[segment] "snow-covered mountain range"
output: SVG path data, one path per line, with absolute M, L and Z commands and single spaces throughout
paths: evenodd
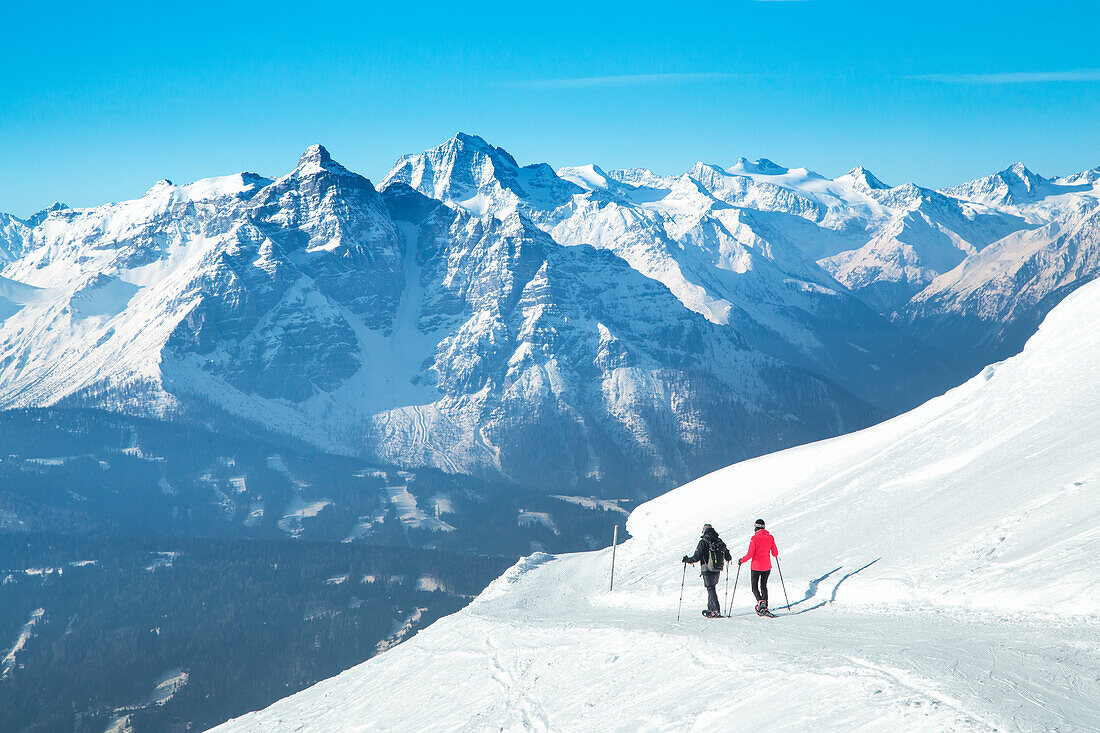
M 614 591 L 609 591 L 612 549 L 554 557 L 541 553 L 524 558 L 464 609 L 382 655 L 269 707 L 219 726 L 218 731 L 439 730 L 713 730 L 1096 730 L 1100 722 L 1100 627 L 1096 613 L 1100 591 L 1095 559 L 1100 549 L 1100 332 L 1100 282 L 1086 285 L 1055 308 L 1020 355 L 989 367 L 963 385 L 905 414 L 860 432 L 735 464 L 641 505 L 627 520 L 631 538 L 617 549 Z M 681 620 L 677 619 L 681 554 L 694 548 L 699 527 L 710 521 L 739 555 L 757 517 L 765 517 L 778 545 L 781 564 L 769 582 L 775 620 L 754 615 L 745 571 L 735 578 L 731 617 L 715 621 L 698 615 L 705 598 L 694 569 L 689 570 Z
M 814 352 L 805 341 L 821 340 L 822 323 L 811 320 L 802 331 L 790 323 L 793 310 L 812 320 L 820 309 L 820 293 L 839 291 L 854 294 L 879 314 L 934 342 L 961 326 L 982 337 L 970 345 L 966 368 L 973 369 L 1017 352 L 1056 301 L 1100 271 L 1095 220 L 1100 214 L 1100 168 L 1047 181 L 1019 163 L 988 177 L 938 192 L 911 183 L 890 187 L 861 166 L 833 180 L 803 168 L 789 169 L 767 160 L 740 160 L 728 168 L 699 163 L 680 176 L 658 176 L 645 169 L 606 172 L 593 165 L 551 171 L 545 164 L 520 167 L 509 154 L 474 136 L 459 135 L 438 148 L 400 159 L 382 186 L 398 181 L 475 213 L 520 211 L 564 244 L 584 242 L 615 251 L 638 270 L 666 284 L 685 305 L 718 324 L 752 318 L 799 345 L 801 354 Z M 846 385 L 866 381 L 866 373 L 846 363 L 830 376 Z M 956 342 L 943 350 L 956 357 Z
M 306 150 L 293 172 L 275 179 L 247 173 L 178 186 L 162 180 L 138 200 L 76 210 L 57 204 L 24 221 L 0 214 L 0 407 L 92 406 L 139 415 L 214 420 L 226 414 L 336 450 L 407 467 L 430 466 L 454 472 L 497 474 L 550 487 L 592 485 L 645 496 L 741 458 L 858 428 L 917 404 L 1023 340 L 1051 306 L 1097 272 L 1098 172 L 1047 181 L 1019 167 L 942 193 L 907 185 L 889 188 L 862 167 L 834 180 L 763 160 L 726 167 L 698 164 L 680 177 L 582 167 L 519 166 L 508 152 L 462 133 L 436 149 L 401 158 L 379 187 L 340 165 L 319 145 Z

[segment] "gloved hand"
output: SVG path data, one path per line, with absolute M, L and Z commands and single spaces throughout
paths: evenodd
M 739 558 L 738 563 L 739 566 L 743 564 L 744 560 Z
M 682 559 L 683 564 L 684 563 L 690 563 L 691 561 L 690 557 L 686 555 L 684 555 Z

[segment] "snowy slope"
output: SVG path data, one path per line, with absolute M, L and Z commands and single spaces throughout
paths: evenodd
M 1100 578 L 1094 560 L 1100 548 L 1100 337 L 1100 282 L 1081 288 L 1053 311 L 1022 353 L 909 413 L 858 433 L 766 456 L 720 470 L 639 507 L 627 521 L 632 538 L 618 549 L 616 591 L 607 592 L 610 550 L 563 556 L 534 555 L 519 562 L 468 607 L 378 658 L 218 729 L 224 731 L 291 730 L 711 730 L 716 725 L 775 730 L 1094 730 L 1100 726 Z M 701 523 L 712 522 L 736 550 L 743 546 L 756 516 L 766 517 L 778 543 L 793 611 L 773 620 L 755 618 L 742 577 L 730 620 L 706 620 L 697 615 L 704 596 L 694 573 L 689 574 L 682 621 L 676 620 L 681 554 L 692 549 Z M 782 607 L 780 578 L 772 577 L 772 607 Z

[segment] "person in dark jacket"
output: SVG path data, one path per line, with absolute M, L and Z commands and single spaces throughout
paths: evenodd
M 721 618 L 721 610 L 716 589 L 724 563 L 732 560 L 732 556 L 724 543 L 710 524 L 704 524 L 703 532 L 693 556 L 683 556 L 683 562 L 693 564 L 701 561 L 701 574 L 704 585 L 708 592 L 708 606 L 703 615 L 712 618 Z
M 771 557 L 778 557 L 778 550 L 773 537 L 765 528 L 765 523 L 763 519 L 757 519 L 754 526 L 754 534 L 750 541 L 747 553 L 737 561 L 739 565 L 751 560 L 751 583 L 752 591 L 757 600 L 756 610 L 758 615 L 766 616 L 772 615 L 768 608 L 768 596 L 767 583 L 771 568 Z

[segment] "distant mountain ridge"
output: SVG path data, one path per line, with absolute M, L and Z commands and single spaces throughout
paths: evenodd
M 717 249 L 741 246 L 768 257 L 810 281 L 822 281 L 822 270 L 880 314 L 924 340 L 950 322 L 984 334 L 967 370 L 1015 353 L 1058 299 L 1091 278 L 1100 267 L 1093 250 L 1094 234 L 1079 225 L 1100 207 L 1099 168 L 1048 180 L 1017 163 L 991 176 L 937 191 L 908 183 L 890 187 L 861 165 L 833 180 L 804 168 L 789 169 L 764 158 L 753 162 L 742 158 L 728 168 L 698 162 L 683 176 L 659 176 L 643 168 L 607 172 L 595 165 L 559 169 L 559 184 L 540 177 L 541 190 L 557 191 L 559 196 L 523 195 L 521 187 L 500 185 L 498 180 L 517 180 L 515 159 L 492 153 L 500 150 L 473 136 L 459 135 L 438 148 L 401 159 L 381 185 L 399 180 L 424 190 L 425 174 L 431 179 L 431 195 L 469 210 L 475 201 L 480 212 L 518 208 L 564 242 L 586 241 L 614 249 L 638 269 L 664 282 L 690 308 L 720 322 L 731 298 L 714 280 L 714 269 L 737 269 L 728 258 L 706 252 L 703 273 L 685 273 L 686 253 L 699 246 L 698 224 L 724 226 L 733 244 L 719 244 Z M 986 294 L 999 301 L 996 307 L 963 304 L 962 294 L 944 290 L 959 277 L 952 272 L 996 242 L 1000 268 L 1024 273 L 1042 265 L 1020 252 L 1016 257 L 1005 253 L 1014 237 L 1025 238 L 1057 260 L 1069 246 L 1072 265 L 1058 278 L 1039 277 L 1034 283 L 988 284 Z M 465 176 L 461 193 L 450 186 L 453 166 L 477 170 L 482 178 Z M 1083 241 L 1079 246 L 1056 240 L 1068 228 L 1079 231 Z M 664 256 L 651 251 L 664 234 L 675 244 Z M 580 187 L 568 204 L 559 207 L 566 183 Z M 1009 306 L 1017 295 L 1029 305 L 1022 309 Z M 503 168 L 508 172 L 495 178 L 487 172 Z M 1021 331 L 1011 324 L 1027 323 Z
M 341 165 L 319 144 L 306 149 L 294 170 L 276 179 L 245 173 L 178 186 L 162 180 L 140 199 L 75 211 L 58 204 L 26 221 L 0 214 L 0 407 L 88 406 L 145 416 L 197 419 L 225 413 L 339 452 L 399 465 L 492 475 L 553 488 L 587 486 L 643 497 L 735 460 L 853 429 L 906 409 L 965 377 L 971 363 L 952 354 L 957 333 L 967 333 L 982 360 L 1007 349 L 1068 291 L 1095 276 L 1098 182 L 1089 172 L 1051 181 L 1016 172 L 938 192 L 908 184 L 890 188 L 861 166 L 835 180 L 761 159 L 724 168 L 700 163 L 681 176 L 580 167 L 520 166 L 506 150 L 461 133 L 435 149 L 401 158 L 379 187 Z

